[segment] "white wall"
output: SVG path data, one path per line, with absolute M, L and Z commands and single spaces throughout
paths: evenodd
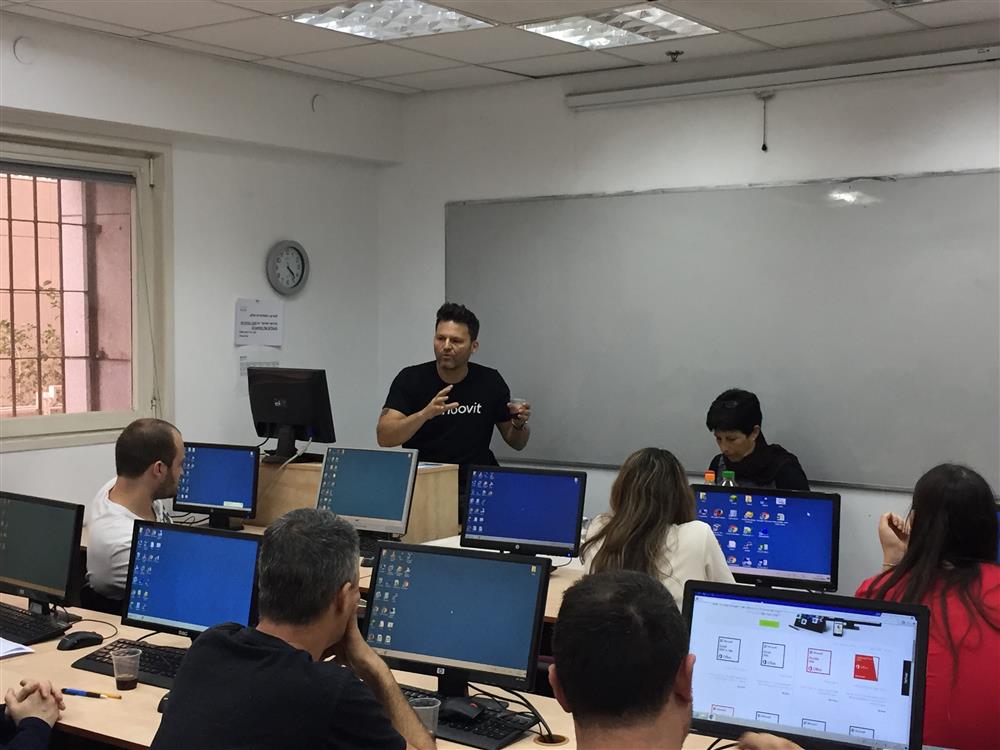
M 1000 78 L 996 68 L 914 75 L 779 91 L 769 106 L 769 153 L 760 151 L 761 108 L 749 94 L 575 114 L 565 107 L 559 82 L 539 82 L 407 99 L 404 162 L 386 170 L 379 184 L 383 207 L 379 231 L 379 380 L 384 390 L 400 366 L 429 358 L 432 313 L 444 298 L 444 206 L 447 201 L 790 181 L 832 177 L 1000 167 Z M 841 590 L 851 592 L 859 581 L 878 569 L 881 559 L 874 533 L 875 521 L 881 511 L 905 512 L 910 499 L 904 494 L 843 489 Z M 605 510 L 613 472 L 590 471 L 588 481 L 588 515 Z M 498 282 L 509 285 L 512 306 L 517 303 L 516 273 Z M 489 320 L 483 321 L 483 355 L 488 356 Z M 716 450 L 706 433 L 705 464 Z M 544 404 L 535 404 L 536 419 L 544 419 Z M 623 446 L 624 453 L 643 446 Z

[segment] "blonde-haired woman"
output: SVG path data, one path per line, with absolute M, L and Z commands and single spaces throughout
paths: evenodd
M 581 550 L 581 556 L 589 572 L 625 569 L 644 572 L 662 581 L 680 607 L 685 583 L 688 579 L 727 582 L 734 581 L 718 542 L 708 525 L 696 519 L 695 500 L 682 465 L 672 453 L 664 449 L 644 448 L 630 455 L 623 464 L 611 490 L 609 512 L 594 519 Z

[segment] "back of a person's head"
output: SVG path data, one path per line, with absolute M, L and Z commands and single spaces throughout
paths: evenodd
M 635 452 L 625 460 L 612 486 L 609 504 L 610 516 L 604 525 L 584 546 L 583 556 L 599 545 L 590 567 L 595 572 L 619 569 L 637 570 L 657 577 L 668 575 L 670 571 L 661 569 L 661 555 L 670 526 L 695 520 L 695 501 L 682 464 L 670 451 L 649 447 Z
M 614 571 L 586 576 L 566 590 L 555 626 L 552 645 L 558 681 L 576 721 L 581 724 L 608 727 L 622 726 L 652 718 L 662 710 L 668 700 L 681 663 L 688 653 L 688 631 L 672 597 L 661 583 L 645 574 L 631 571 Z
M 956 464 L 941 464 L 928 471 L 919 479 L 914 488 L 912 506 L 911 533 L 906 556 L 922 560 L 931 567 L 938 568 L 944 563 L 954 567 L 963 567 L 996 560 L 998 541 L 997 506 L 993 493 L 985 479 L 971 468 Z
M 753 432 L 754 427 L 762 424 L 762 417 L 761 406 L 758 398 L 754 393 L 739 389 L 728 389 L 718 396 L 711 404 L 706 417 L 706 425 L 709 431 L 717 432 L 739 431 L 747 436 Z
M 477 341 L 480 329 L 480 323 L 477 317 L 473 312 L 463 305 L 451 302 L 445 302 L 438 310 L 436 316 L 436 325 L 442 322 L 451 322 L 465 325 L 468 329 L 471 341 Z
M 260 616 L 281 623 L 300 625 L 311 623 L 326 611 L 336 594 L 345 583 L 356 581 L 358 573 L 359 541 L 357 533 L 352 525 L 325 509 L 304 508 L 291 511 L 269 525 L 263 534 L 258 565 L 258 605 Z
M 140 418 L 127 425 L 116 441 L 115 452 L 116 472 L 118 476 L 129 478 L 138 478 L 154 463 L 161 461 L 169 467 L 177 457 L 177 448 L 175 438 L 179 431 L 171 424 L 163 420 L 152 418 Z

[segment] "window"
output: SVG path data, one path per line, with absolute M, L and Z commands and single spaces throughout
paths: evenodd
M 150 156 L 92 153 L 0 142 L 0 431 L 4 451 L 113 440 L 120 428 L 138 416 L 161 416 L 163 407 L 157 375 L 157 360 L 162 361 L 163 324 L 152 312 L 162 308 L 162 253 L 154 252 L 157 208 L 149 178 L 153 162 Z

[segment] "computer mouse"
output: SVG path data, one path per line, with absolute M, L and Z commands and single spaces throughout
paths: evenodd
M 441 706 L 440 713 L 441 717 L 447 719 L 453 719 L 458 718 L 470 721 L 475 720 L 483 712 L 484 708 L 478 703 L 467 698 L 451 697 L 444 700 Z
M 68 634 L 61 639 L 57 646 L 57 650 L 74 650 L 99 645 L 103 642 L 104 637 L 97 633 L 92 631 L 76 631 Z
M 164 713 L 168 706 L 169 701 L 170 697 L 170 692 L 165 693 L 158 703 L 157 710 L 160 713 Z

